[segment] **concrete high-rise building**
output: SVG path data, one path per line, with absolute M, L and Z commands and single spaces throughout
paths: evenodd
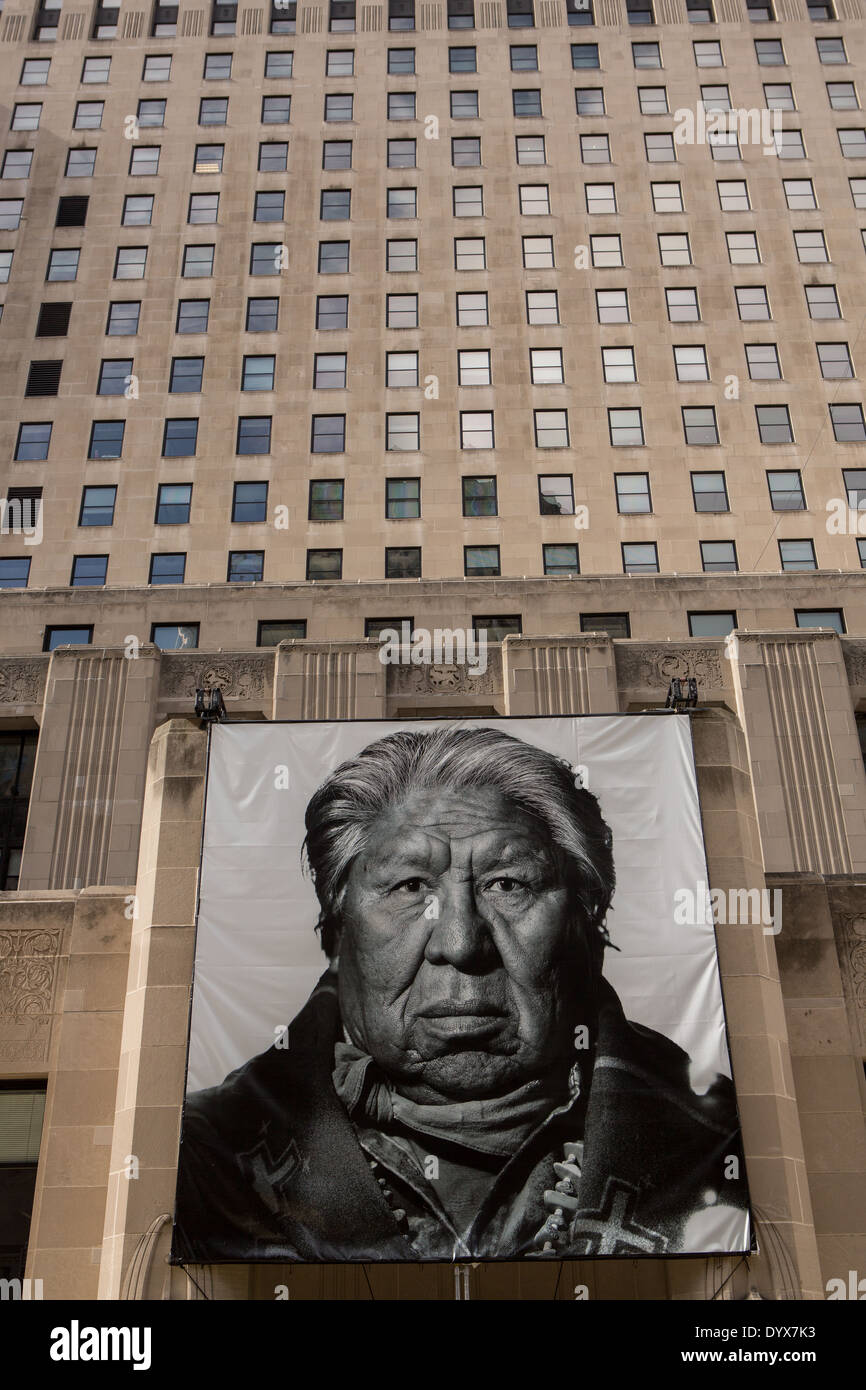
M 720 961 L 760 1251 L 748 1270 L 724 1259 L 573 1266 L 593 1297 L 735 1296 L 814 1297 L 865 1262 L 866 944 L 866 429 L 861 374 L 866 368 L 866 7 L 863 0 L 477 0 L 149 5 L 7 0 L 0 14 L 3 143 L 0 170 L 0 455 L 5 487 L 0 568 L 0 1105 L 9 1117 L 0 1162 L 0 1248 L 7 1275 L 43 1278 L 46 1297 L 161 1296 L 176 1163 L 200 829 L 204 737 L 192 715 L 196 689 L 220 686 L 231 717 L 297 719 L 624 712 L 663 705 L 672 678 L 696 678 L 695 748 L 713 886 L 782 888 L 784 927 L 719 926 Z M 427 633 L 485 631 L 492 645 L 481 675 L 442 651 L 417 664 L 382 664 L 377 634 L 405 622 Z M 477 1297 L 549 1297 L 550 1274 L 506 1265 L 477 1272 Z M 449 1271 L 378 1269 L 383 1296 L 452 1296 Z M 293 1270 L 297 1296 L 369 1296 L 359 1270 Z M 209 1272 L 214 1297 L 271 1297 L 278 1275 L 270 1268 Z

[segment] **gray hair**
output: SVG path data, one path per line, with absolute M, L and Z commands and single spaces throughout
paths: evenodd
M 381 738 L 335 769 L 313 795 L 306 809 L 304 851 L 320 905 L 318 928 L 326 954 L 332 959 L 336 951 L 346 882 L 353 862 L 363 849 L 372 822 L 414 790 L 490 788 L 545 826 L 553 843 L 564 854 L 575 895 L 585 914 L 594 963 L 600 972 L 604 947 L 609 941 L 604 923 L 615 885 L 611 832 L 601 815 L 597 798 L 581 786 L 568 762 L 495 728 L 442 727 L 428 731 L 402 730 Z

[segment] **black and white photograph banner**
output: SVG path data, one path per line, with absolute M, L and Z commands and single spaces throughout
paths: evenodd
M 675 714 L 488 720 L 217 724 L 211 728 L 188 1057 L 172 1256 L 181 1263 L 539 1260 L 746 1253 L 751 1248 L 748 1197 L 711 912 L 705 909 L 707 871 L 689 720 Z

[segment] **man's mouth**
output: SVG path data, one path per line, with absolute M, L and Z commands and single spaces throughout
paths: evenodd
M 489 1036 L 500 1031 L 508 1015 L 500 1006 L 480 1001 L 443 1002 L 427 1006 L 418 1016 L 426 1032 L 442 1040 Z

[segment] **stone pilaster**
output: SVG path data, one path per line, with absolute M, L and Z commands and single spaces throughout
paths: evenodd
M 602 712 L 613 713 L 618 709 L 616 675 L 612 640 L 605 634 L 589 633 L 574 638 L 553 638 L 507 637 L 502 645 L 503 681 L 507 714 L 511 716 L 535 715 L 564 715 Z
M 274 679 L 273 718 L 291 720 L 377 719 L 385 716 L 386 668 L 379 660 L 379 646 L 377 642 L 366 640 L 362 642 L 282 642 L 277 649 Z
M 45 695 L 20 880 L 21 889 L 74 889 L 97 885 L 123 885 L 134 881 L 148 745 L 155 718 L 160 654 L 153 646 L 140 649 L 136 659 L 127 658 L 122 649 L 64 647 L 52 653 Z

